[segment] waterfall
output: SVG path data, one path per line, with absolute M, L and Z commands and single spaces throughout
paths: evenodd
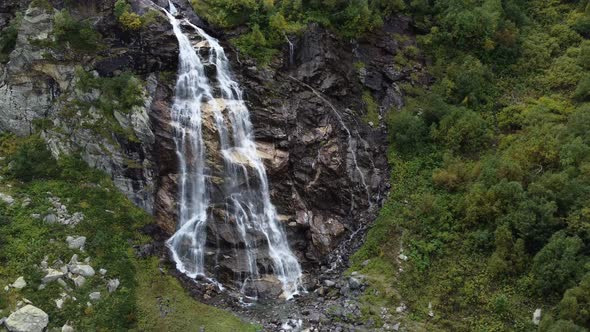
M 230 224 L 241 242 L 239 259 L 246 265 L 247 275 L 239 276 L 242 292 L 246 292 L 247 284 L 257 280 L 263 274 L 272 272 L 280 282 L 285 298 L 290 298 L 301 289 L 301 268 L 295 256 L 289 247 L 286 235 L 279 223 L 276 210 L 270 200 L 269 185 L 264 165 L 257 152 L 248 110 L 242 98 L 242 92 L 237 82 L 233 80 L 228 60 L 224 51 L 217 40 L 198 27 L 185 20 L 176 19 L 174 4 L 170 3 L 169 11 L 164 10 L 172 26 L 179 43 L 179 67 L 172 112 L 172 120 L 175 131 L 176 150 L 180 166 L 179 184 L 179 218 L 177 231 L 167 242 L 178 270 L 193 278 L 201 276 L 213 281 L 213 273 L 206 263 L 207 231 L 211 223 L 222 222 Z M 260 271 L 257 262 L 261 252 L 267 252 L 272 262 L 272 271 Z M 204 137 L 205 129 L 218 134 L 216 138 Z M 214 175 L 220 174 L 222 184 L 214 183 Z M 222 160 L 218 165 L 210 162 L 215 156 Z M 222 198 L 215 202 L 214 191 Z M 183 32 L 183 28 L 192 30 L 190 34 Z M 225 216 L 220 222 L 219 215 Z
M 286 35 L 285 34 L 285 38 L 289 46 L 289 65 L 293 65 L 294 63 L 294 45 Z

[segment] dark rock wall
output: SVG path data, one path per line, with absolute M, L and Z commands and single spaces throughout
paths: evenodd
M 401 46 L 392 35 L 405 35 L 404 43 L 414 43 L 408 18 L 394 17 L 387 21 L 383 28 L 356 42 L 343 41 L 316 24 L 310 24 L 303 35 L 290 37 L 295 45 L 294 61 L 290 64 L 288 50 L 268 68 L 261 68 L 250 60 L 241 58 L 225 41 L 232 35 L 209 31 L 223 42 L 232 60 L 234 73 L 242 86 L 255 128 L 256 139 L 269 175 L 272 199 L 288 232 L 291 244 L 305 267 L 311 268 L 348 254 L 351 248 L 341 248 L 359 242 L 362 232 L 375 216 L 387 189 L 386 135 L 383 122 L 371 126 L 362 120 L 366 107 L 360 98 L 364 91 L 369 91 L 381 107 L 380 118 L 402 106 L 403 100 L 398 84 L 408 80 L 413 71 L 420 70 L 419 66 L 399 69 L 393 61 Z M 74 70 L 77 65 L 102 77 L 110 77 L 131 70 L 146 81 L 145 107 L 134 116 L 120 120 L 133 128 L 140 142 L 131 142 L 113 133 L 114 144 L 84 130 L 46 131 L 43 135 L 56 155 L 81 151 L 89 164 L 109 172 L 121 190 L 137 204 L 152 212 L 164 234 L 172 234 L 176 228 L 178 167 L 170 119 L 178 52 L 176 40 L 167 21 L 163 19 L 136 34 L 123 30 L 112 15 L 112 0 L 95 3 L 96 28 L 104 37 L 105 48 L 95 55 L 86 55 L 75 61 L 57 53 L 50 61 L 41 56 L 42 50 L 21 38 L 14 54 L 25 54 L 19 59 L 14 58 L 5 66 L 0 65 L 0 92 L 12 101 L 0 105 L 0 129 L 24 135 L 33 130 L 32 121 L 36 118 L 48 118 L 59 128 L 68 128 L 68 120 L 59 118 L 61 102 L 73 94 Z M 51 26 L 50 16 L 29 10 L 29 20 L 21 29 L 26 36 L 46 35 Z M 0 25 L 17 10 L 25 10 L 27 1 L 8 0 L 0 3 Z M 147 11 L 152 3 L 146 0 L 133 0 L 133 9 L 141 13 Z M 35 91 L 37 101 L 32 106 L 27 95 Z M 34 24 L 39 17 L 46 21 L 46 27 Z M 196 16 L 190 15 L 192 21 L 206 27 Z M 189 9 L 186 1 L 179 1 L 179 8 Z M 24 108 L 31 115 L 24 118 L 19 114 Z M 129 159 L 140 167 L 126 167 Z M 357 236 L 351 241 L 347 240 L 353 232 Z M 34 89 L 22 84 L 37 84 Z M 61 2 L 52 1 L 60 9 Z M 362 68 L 354 64 L 363 63 Z

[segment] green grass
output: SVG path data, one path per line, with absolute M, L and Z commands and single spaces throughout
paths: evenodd
M 242 322 L 230 313 L 199 303 L 183 290 L 178 281 L 171 276 L 160 276 L 156 257 L 140 261 L 134 253 L 131 245 L 149 242 L 149 238 L 140 232 L 141 227 L 153 222 L 152 217 L 132 204 L 114 185 L 107 175 L 89 168 L 81 161 L 73 158 L 66 158 L 57 162 L 51 158 L 38 137 L 20 138 L 9 135 L 0 136 L 0 155 L 8 157 L 0 163 L 0 192 L 9 194 L 17 200 L 11 207 L 0 202 L 0 287 L 9 284 L 23 275 L 29 285 L 20 291 L 0 292 L 0 309 L 6 313 L 15 309 L 18 301 L 26 297 L 50 316 L 49 328 L 59 328 L 69 321 L 78 331 L 198 331 L 200 326 L 205 326 L 208 331 L 255 331 L 254 327 Z M 54 302 L 63 291 L 57 282 L 49 283 L 45 289 L 38 290 L 43 273 L 37 266 L 47 255 L 49 264 L 58 259 L 67 263 L 75 252 L 81 259 L 91 257 L 90 263 L 97 272 L 96 276 L 87 278 L 84 286 L 69 293 L 78 301 L 67 300 L 61 310 L 57 309 Z M 46 215 L 50 206 L 48 191 L 60 198 L 62 204 L 66 205 L 69 213 L 83 212 L 85 219 L 74 227 L 46 223 L 30 216 L 35 213 Z M 87 237 L 85 252 L 69 249 L 64 239 L 69 235 L 82 235 Z M 166 317 L 160 317 L 156 296 L 169 299 L 174 310 Z M 118 278 L 122 284 L 116 292 L 109 294 L 106 288 L 107 279 Z M 95 291 L 101 291 L 102 299 L 91 307 L 87 307 L 88 294 Z M 29 168 L 29 172 L 22 172 L 23 165 L 28 167 L 31 157 L 38 167 Z M 97 273 L 100 268 L 108 269 L 106 279 L 102 279 Z M 31 198 L 29 206 L 22 207 L 24 198 Z M 6 167 L 11 161 L 13 167 Z
M 157 257 L 144 260 L 136 260 L 134 264 L 136 269 L 141 272 L 136 275 L 137 287 L 138 322 L 136 331 L 183 331 L 199 331 L 202 327 L 206 331 L 257 331 L 256 326 L 245 323 L 231 313 L 197 302 L 189 296 L 175 277 L 168 275 L 162 275 L 159 270 Z
M 379 106 L 373 97 L 370 91 L 364 91 L 362 97 L 363 102 L 366 108 L 366 112 L 362 119 L 373 127 L 379 127 Z

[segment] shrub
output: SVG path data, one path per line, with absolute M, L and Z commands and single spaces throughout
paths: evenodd
M 18 32 L 18 27 L 22 18 L 21 14 L 17 14 L 17 16 L 11 20 L 9 25 L 3 29 L 0 33 L 0 63 L 4 63 L 8 61 L 10 53 L 15 49 Z
M 9 172 L 11 176 L 22 181 L 28 182 L 37 179 L 49 178 L 59 173 L 59 169 L 56 162 L 49 151 L 48 151 L 44 141 L 39 138 L 32 137 L 30 140 L 19 146 L 15 154 L 9 158 L 10 160 L 10 170 Z
M 125 12 L 119 17 L 119 21 L 125 30 L 139 30 L 142 26 L 142 22 L 141 18 L 138 14 L 130 12 Z
M 408 152 L 413 151 L 421 146 L 427 139 L 427 128 L 422 118 L 405 110 L 398 112 L 392 112 L 389 118 L 389 131 L 390 141 L 401 151 Z
M 60 46 L 67 43 L 75 50 L 86 52 L 92 52 L 99 49 L 102 36 L 96 30 L 91 24 L 86 21 L 76 21 L 67 10 L 63 9 L 55 15 L 53 31 L 56 41 L 56 45 Z
M 432 137 L 440 141 L 450 149 L 456 152 L 465 153 L 475 153 L 486 148 L 491 139 L 491 133 L 485 120 L 478 114 L 465 108 L 457 108 L 440 121 L 438 128 L 435 128 L 432 133 Z
M 590 101 L 590 75 L 586 75 L 581 79 L 576 87 L 574 94 L 574 98 L 579 101 L 581 102 L 586 101 Z
M 573 287 L 584 271 L 584 260 L 580 253 L 583 243 L 578 237 L 567 237 L 564 233 L 560 232 L 554 235 L 546 246 L 541 249 L 534 257 L 531 271 L 534 279 L 535 291 L 540 294 L 549 295 L 560 294 L 567 289 Z

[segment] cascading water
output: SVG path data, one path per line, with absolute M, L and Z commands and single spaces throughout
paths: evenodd
M 241 290 L 245 293 L 249 283 L 253 283 L 264 274 L 273 274 L 281 283 L 284 296 L 289 299 L 301 289 L 301 267 L 289 247 L 286 235 L 279 224 L 275 208 L 271 202 L 267 177 L 263 163 L 257 152 L 248 110 L 243 100 L 240 86 L 232 79 L 228 60 L 223 49 L 217 40 L 186 20 L 177 19 L 177 10 L 171 2 L 168 11 L 164 10 L 172 26 L 179 43 L 179 67 L 172 113 L 173 125 L 176 131 L 175 141 L 180 168 L 179 189 L 179 228 L 167 243 L 179 270 L 192 278 L 200 276 L 211 279 L 213 273 L 206 263 L 208 253 L 206 248 L 208 227 L 217 222 L 229 223 L 239 238 L 240 244 L 239 255 L 247 273 L 238 276 Z M 258 260 L 265 252 L 272 262 L 272 271 L 260 271 Z M 218 134 L 215 144 L 204 139 L 205 126 Z M 219 156 L 222 165 L 211 164 L 211 156 Z M 213 173 L 220 174 L 222 184 L 215 183 Z M 223 197 L 215 202 L 211 193 L 217 191 L 216 197 Z M 191 34 L 183 33 L 183 28 L 195 31 Z M 198 43 L 190 37 L 199 37 Z M 204 119 L 212 119 L 211 124 Z

